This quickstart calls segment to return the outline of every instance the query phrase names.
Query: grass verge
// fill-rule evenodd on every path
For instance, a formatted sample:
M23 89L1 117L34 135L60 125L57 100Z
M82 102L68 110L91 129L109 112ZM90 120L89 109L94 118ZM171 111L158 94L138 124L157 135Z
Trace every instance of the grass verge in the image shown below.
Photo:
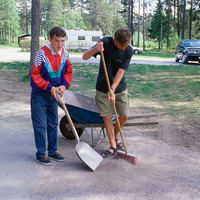
M18 76L20 81L23 82L28 82L29 80L29 73L30 63L26 62L15 62L13 63L0 63L0 69L4 69L15 70L15 72L16 72Z
M153 58L157 59L155 58L166 59L173 59L175 58L174 54L174 50L169 50L162 48L164 49L148 49L139 54L135 55L132 56L134 57L149 58Z

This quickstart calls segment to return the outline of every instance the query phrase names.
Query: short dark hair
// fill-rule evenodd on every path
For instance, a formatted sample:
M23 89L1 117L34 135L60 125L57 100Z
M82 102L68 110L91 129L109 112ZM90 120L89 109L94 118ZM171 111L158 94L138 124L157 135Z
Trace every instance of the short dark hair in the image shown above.
M115 33L114 37L116 41L120 43L122 45L126 45L128 42L129 44L132 38L130 31L128 28L121 28L119 29L115 32Z
M59 37L66 37L66 33L64 29L58 26L57 27L53 27L49 32L49 37L52 39L54 35L58 36Z

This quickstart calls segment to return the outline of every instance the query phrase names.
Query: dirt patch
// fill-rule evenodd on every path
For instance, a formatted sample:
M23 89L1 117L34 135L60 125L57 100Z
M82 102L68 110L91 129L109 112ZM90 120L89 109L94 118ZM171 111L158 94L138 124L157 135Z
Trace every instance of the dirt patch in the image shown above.
M142 126L134 127L133 126L134 130L149 136L156 140L161 140L166 142L170 144L181 146L195 151L200 152L200 119L174 119L168 115L163 116L144 119L141 121L158 121L159 123L158 125L148 126ZM12 70L0 70L0 92L1 94L0 103L9 101L10 102L25 102L27 103L30 102L30 98L31 88L29 83L25 83L19 82L16 71ZM133 107L135 108L131 108L131 113L138 114L144 114L146 111Z
M30 100L30 96L31 88L29 83L27 83L19 82L17 74L15 70L0 70L0 91L1 95L0 102L13 101L23 101L27 102Z

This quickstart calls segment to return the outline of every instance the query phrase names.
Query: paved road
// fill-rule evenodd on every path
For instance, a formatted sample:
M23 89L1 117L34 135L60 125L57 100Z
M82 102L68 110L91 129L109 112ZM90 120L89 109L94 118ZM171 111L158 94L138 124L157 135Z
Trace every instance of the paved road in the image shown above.
M28 62L30 59L30 53L26 52L21 52L21 49L19 48L0 48L0 62L14 62L18 61L21 62ZM139 57L138 59L137 55L134 55L131 61L132 65L134 63L138 64L142 64L161 65L184 65L180 62L178 63L173 60L175 59L166 60L168 59L157 59L141 58ZM72 63L99 63L99 58L95 59L96 58L92 58L86 61L82 60L82 56L80 55L76 55L70 54L71 59ZM192 62L192 64L197 65L198 65L198 63Z

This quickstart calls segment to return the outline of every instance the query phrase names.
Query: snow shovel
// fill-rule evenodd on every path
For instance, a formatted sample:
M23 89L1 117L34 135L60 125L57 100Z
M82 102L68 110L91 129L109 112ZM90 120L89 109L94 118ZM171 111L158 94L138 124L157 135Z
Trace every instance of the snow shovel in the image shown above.
M59 103L60 103L63 108L70 125L75 138L77 143L76 146L76 152L79 158L90 168L94 171L101 162L102 162L103 158L103 157L91 148L88 144L84 142L80 142L80 139L74 125L72 121L69 113L67 109L65 104L65 100L63 96L60 96L57 92L56 94L57 98Z
M137 160L137 157L131 154L128 154L123 135L121 130L121 126L119 121L117 112L116 107L114 103L115 102L112 102L113 108L115 114L116 120L119 130L120 134L123 144L125 151L126 152L120 151L118 149L116 156L114 157L118 158L117 157L125 159L125 160L134 164L136 164ZM101 52L101 57L103 65L105 75L106 79L109 92L111 95L112 90L111 89L110 83L107 70L104 56L103 52Z

